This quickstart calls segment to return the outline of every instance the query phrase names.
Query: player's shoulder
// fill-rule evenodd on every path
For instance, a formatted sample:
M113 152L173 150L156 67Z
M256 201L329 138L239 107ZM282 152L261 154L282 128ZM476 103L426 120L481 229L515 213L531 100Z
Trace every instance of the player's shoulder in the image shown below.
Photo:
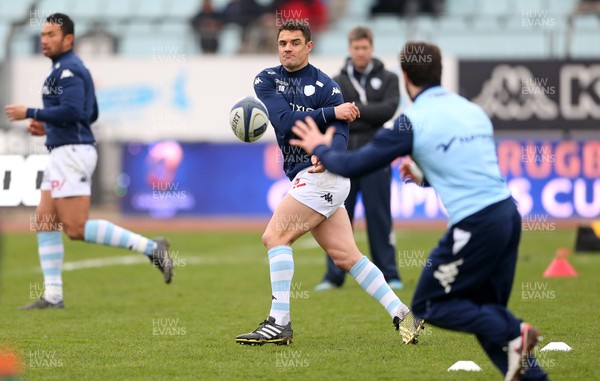
M341 94L340 87L338 83L332 78L328 75L319 69L315 67L316 76L315 77L315 82L316 86L322 88L320 89L325 90L332 95Z
M54 68L56 72L60 79L66 79L72 77L78 76L82 76L88 71L83 62L79 57L74 54L69 54L55 64Z
M273 83L276 77L277 79L280 75L281 64L280 66L266 68L259 72L255 77L254 82L254 86L256 86L262 83L269 82Z
M256 77L275 77L279 75L281 70L282 65L277 65L279 66L265 68L258 73Z
M319 81L325 85L331 85L332 82L336 83L335 82L331 77L320 69L316 67L311 65L313 70L315 79Z

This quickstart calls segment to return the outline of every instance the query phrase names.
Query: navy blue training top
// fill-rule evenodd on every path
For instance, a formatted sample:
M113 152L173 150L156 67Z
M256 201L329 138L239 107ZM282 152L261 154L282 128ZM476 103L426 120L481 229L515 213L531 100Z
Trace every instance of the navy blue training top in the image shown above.
M60 55L52 60L52 68L42 87L43 109L27 108L26 117L45 122L46 136L45 146L50 150L63 145L74 144L93 144L95 140L91 129L91 124L98 119L98 109L92 77L79 57L70 50Z
M254 78L254 87L256 95L267 106L270 121L274 128L278 144L283 156L283 168L286 175L291 180L302 170L312 165L309 155L299 147L292 147L288 141L296 136L290 130L298 119L304 120L305 116L311 116L324 133L329 126L337 127L333 140L333 146L337 150L346 150L348 139L348 123L335 119L335 112L334 107L344 102L341 92L337 83L324 73L309 63L307 66L299 70L292 72L287 71L282 65L265 69Z

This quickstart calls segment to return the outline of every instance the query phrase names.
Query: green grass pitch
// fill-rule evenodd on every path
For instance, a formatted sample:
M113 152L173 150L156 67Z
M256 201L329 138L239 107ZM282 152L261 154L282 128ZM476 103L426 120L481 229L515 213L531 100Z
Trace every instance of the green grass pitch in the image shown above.
M5 235L1 265L0 324L0 344L8 345L19 353L25 365L25 380L212 380L256 379L270 380L500 380L500 376L472 336L428 326L417 346L402 346L386 312L349 277L343 289L319 293L312 290L324 272L324 258L309 236L294 244L296 266L292 289L292 318L295 334L292 346L242 347L233 342L235 336L252 330L265 318L270 306L270 285L266 254L260 243L260 233L197 233L169 233L177 267L173 284L165 285L160 274L141 255L127 251L65 240L65 310L19 311L16 307L29 303L39 295L42 284L34 233ZM572 247L574 239L573 229L524 232L510 307L519 316L534 323L542 332L544 345L551 341L564 341L574 349L570 352L539 352L539 359L553 380L600 380L598 354L600 347L599 305L600 255L572 255L569 260L579 272L579 277L546 279L541 276L558 247ZM398 230L397 236L398 255L405 288L398 294L406 304L410 302L423 263L442 232ZM458 360L472 360L481 366L482 372L447 372L448 368ZM360 231L355 234L360 248L367 252L365 233Z

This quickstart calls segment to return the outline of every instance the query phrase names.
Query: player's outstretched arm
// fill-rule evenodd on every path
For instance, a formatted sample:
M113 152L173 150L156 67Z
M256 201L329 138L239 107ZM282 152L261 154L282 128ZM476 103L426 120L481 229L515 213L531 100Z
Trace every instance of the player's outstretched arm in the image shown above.
M297 137L296 139L291 139L290 142L291 145L300 147L309 154L314 154L317 147L322 146L331 147L336 128L334 127L329 127L324 134L321 133L317 125L313 119L308 116L304 121L298 120L292 130Z
M306 118L305 122L299 120L292 130L298 138L290 140L290 144L300 147L310 154L315 154L326 168L330 171L346 177L354 177L361 176L390 164L396 157L410 154L412 150L412 129L402 130L396 127L401 123L399 119L405 119L404 114L396 121L394 129L381 129L371 141L358 150L350 152L342 151L331 146L335 130L330 127L325 134L321 133L313 120Z

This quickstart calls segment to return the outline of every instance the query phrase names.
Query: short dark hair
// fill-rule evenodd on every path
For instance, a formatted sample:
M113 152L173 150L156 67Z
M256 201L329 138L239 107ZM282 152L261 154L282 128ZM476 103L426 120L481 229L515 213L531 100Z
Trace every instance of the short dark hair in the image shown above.
M53 13L46 18L46 22L49 23L59 25L63 33L63 35L74 34L74 23L71 18L67 15L62 13Z
M407 42L402 49L399 56L400 63L402 71L405 72L412 83L417 86L440 85L441 83L442 62L440 49L436 45L423 42Z
M348 35L348 40L349 44L353 42L358 40L367 39L372 46L373 44L373 34L371 30L369 28L360 26L351 30Z
M306 21L299 19L289 19L284 22L279 26L278 31L277 38L278 38L282 30L286 30L291 31L298 30L302 32L304 38L306 43L312 40L310 27Z

